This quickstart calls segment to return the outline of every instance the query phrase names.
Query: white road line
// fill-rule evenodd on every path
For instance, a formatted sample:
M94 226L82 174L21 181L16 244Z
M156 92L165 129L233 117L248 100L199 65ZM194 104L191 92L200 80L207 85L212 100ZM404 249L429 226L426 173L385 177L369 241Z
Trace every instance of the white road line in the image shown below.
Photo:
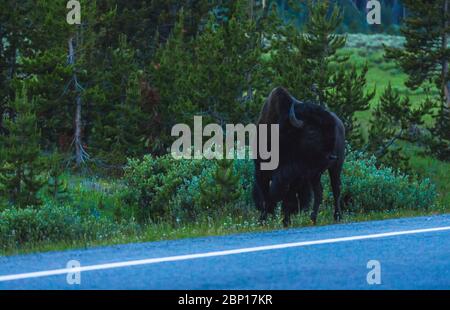
M96 265L74 268L68 268L35 272L0 276L0 282L12 281L16 280L25 279L45 277L72 273L120 268L169 262L189 260L212 257L226 256L247 253L275 250L315 245L337 243L390 237L444 231L450 231L450 226L442 227L404 231L393 232L356 236L328 239L280 244L262 246L229 250L204 253L192 254L176 256L128 261Z

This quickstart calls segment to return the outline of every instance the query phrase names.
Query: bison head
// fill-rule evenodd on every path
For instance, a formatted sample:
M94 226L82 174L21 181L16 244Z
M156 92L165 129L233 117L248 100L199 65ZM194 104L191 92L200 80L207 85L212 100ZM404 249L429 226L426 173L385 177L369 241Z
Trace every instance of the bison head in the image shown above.
M283 126L284 132L280 133L283 142L280 148L280 153L286 153L286 155L295 156L295 158L304 160L307 164L315 166L321 163L336 160L336 154L334 154L336 139L336 121L332 114L323 107L317 104L308 102L301 102L292 97L292 104L289 111L288 124Z

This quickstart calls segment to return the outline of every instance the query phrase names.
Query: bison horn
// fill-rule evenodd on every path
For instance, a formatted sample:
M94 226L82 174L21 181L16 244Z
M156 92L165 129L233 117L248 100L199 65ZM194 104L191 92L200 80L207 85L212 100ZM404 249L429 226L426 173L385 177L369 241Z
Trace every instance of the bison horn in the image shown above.
M293 126L297 128L301 128L304 126L304 122L296 117L295 111L295 107L296 103L294 102L291 107L289 115L290 122L292 125Z

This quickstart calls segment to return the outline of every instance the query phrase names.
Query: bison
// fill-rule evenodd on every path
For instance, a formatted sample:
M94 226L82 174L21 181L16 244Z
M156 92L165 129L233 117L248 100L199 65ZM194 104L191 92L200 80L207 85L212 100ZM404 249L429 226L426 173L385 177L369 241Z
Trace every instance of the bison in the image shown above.
M287 227L290 223L290 216L300 210L307 211L313 194L314 194L314 202L311 220L316 224L319 208L323 198L323 190L321 182L321 175L328 169L334 198L334 220L339 221L341 217L340 197L341 193L341 174L345 156L345 131L343 123L335 114L330 112L323 107L313 102L302 102L296 99L284 88L279 87L273 90L267 100L260 115L258 125L279 125L279 149L280 161L277 169L272 171L261 170L261 163L265 162L258 155L255 160L255 181L253 195L256 206L261 212L261 220L265 221L269 214L274 214L277 203L281 201L284 215L283 223ZM270 148L272 143L269 139L268 144Z

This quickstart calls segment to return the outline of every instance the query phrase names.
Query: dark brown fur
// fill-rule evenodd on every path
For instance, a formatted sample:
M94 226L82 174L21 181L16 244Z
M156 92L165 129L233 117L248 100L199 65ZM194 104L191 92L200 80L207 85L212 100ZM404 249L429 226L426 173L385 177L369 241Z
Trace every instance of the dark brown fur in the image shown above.
M329 171L335 202L335 219L339 220L341 215L340 204L340 177L345 155L345 131L341 120L335 115L317 104L300 102L291 96L288 91L283 88L276 88L271 93L262 110L258 124L280 124L280 166L274 171L263 171L260 166L262 161L259 157L255 161L255 176L254 199L257 207L261 212L264 221L268 214L273 214L277 202L282 201L284 214L284 224L289 225L291 214L308 209L312 191L314 195L314 207L311 216L312 221L316 223L319 207L322 201L322 195L321 175L327 170ZM295 115L305 123L301 129L292 126L289 120L289 112L295 103Z

